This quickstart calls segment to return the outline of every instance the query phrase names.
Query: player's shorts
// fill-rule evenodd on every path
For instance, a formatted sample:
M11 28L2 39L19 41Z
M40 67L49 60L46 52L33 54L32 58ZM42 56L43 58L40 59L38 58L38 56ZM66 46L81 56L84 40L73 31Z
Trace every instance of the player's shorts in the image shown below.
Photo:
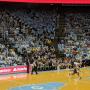
M77 70L75 68L73 72L74 74L80 72Z

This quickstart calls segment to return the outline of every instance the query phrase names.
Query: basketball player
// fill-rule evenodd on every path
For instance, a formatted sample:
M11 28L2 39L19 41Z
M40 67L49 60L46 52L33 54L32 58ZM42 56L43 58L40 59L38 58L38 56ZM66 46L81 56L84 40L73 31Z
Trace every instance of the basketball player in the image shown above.
M78 76L81 80L80 74L80 70L79 63L78 62L74 62L74 66L72 71L74 71L68 74L71 75L76 75L74 74L78 75Z
M38 67L37 61L34 61L32 65L32 70L31 74L33 74L34 71L37 75L39 73L37 72L38 70L37 71Z

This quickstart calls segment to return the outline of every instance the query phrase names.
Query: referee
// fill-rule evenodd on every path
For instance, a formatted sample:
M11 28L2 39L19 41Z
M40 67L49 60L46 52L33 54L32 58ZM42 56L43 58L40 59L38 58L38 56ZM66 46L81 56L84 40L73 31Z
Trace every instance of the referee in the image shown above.
M30 73L30 62L28 57L26 57L26 61L27 69L27 73Z

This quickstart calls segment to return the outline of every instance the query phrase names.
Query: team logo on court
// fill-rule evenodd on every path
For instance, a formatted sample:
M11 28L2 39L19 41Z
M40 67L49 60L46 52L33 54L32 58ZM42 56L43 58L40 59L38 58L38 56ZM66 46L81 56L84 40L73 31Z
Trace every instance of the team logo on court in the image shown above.
M13 88L9 90L58 90L65 84L57 82L52 82L54 83L41 84L36 84L24 86Z
M43 90L45 88L42 86L34 86L30 87L34 90L37 90L35 89L39 90Z

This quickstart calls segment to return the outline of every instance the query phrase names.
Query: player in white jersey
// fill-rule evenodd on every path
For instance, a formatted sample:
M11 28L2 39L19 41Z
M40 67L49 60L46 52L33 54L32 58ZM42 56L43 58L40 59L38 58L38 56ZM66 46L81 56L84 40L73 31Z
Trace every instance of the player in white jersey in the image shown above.
M68 75L73 75L77 74L80 79L81 79L80 72L80 63L76 62L74 62L74 66L72 72Z

